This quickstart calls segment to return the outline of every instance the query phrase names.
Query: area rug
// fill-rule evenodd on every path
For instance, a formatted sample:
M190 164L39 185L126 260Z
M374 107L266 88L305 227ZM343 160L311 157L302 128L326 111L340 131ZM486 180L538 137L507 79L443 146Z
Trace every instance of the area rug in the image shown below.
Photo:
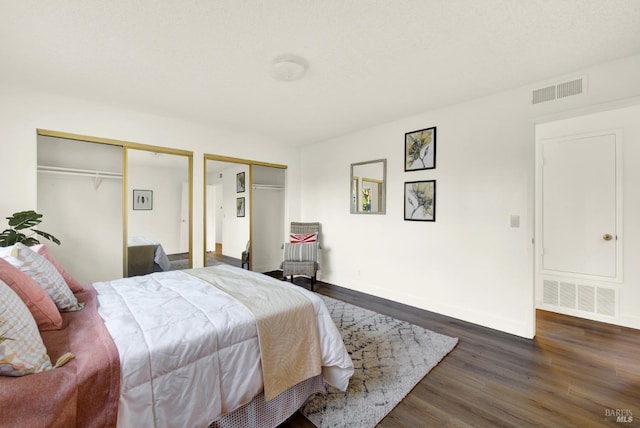
M171 260L170 263L170 269L168 270L181 270L188 269L189 267L189 260L187 259L179 259L175 260ZM208 258L207 261L207 266L213 266L223 264L225 264Z
M433 332L418 326L337 300L325 296L321 296L325 302L333 319L341 333L345 344L355 366L355 372L350 381L347 391L343 392L327 385L327 395L317 394L299 411L318 428L341 427L373 427L383 419L413 388L416 384L456 346L458 339Z

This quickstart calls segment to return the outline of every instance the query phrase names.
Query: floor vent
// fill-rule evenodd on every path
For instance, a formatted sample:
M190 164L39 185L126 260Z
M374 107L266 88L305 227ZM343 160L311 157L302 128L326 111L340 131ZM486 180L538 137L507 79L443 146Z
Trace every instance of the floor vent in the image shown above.
M586 77L580 77L580 78L567 81L537 89L532 91L532 104L536 104L555 100L577 95L583 94L585 89Z
M553 306L609 316L616 316L616 312L618 296L617 290L613 288L570 283L561 281L543 280L543 304Z

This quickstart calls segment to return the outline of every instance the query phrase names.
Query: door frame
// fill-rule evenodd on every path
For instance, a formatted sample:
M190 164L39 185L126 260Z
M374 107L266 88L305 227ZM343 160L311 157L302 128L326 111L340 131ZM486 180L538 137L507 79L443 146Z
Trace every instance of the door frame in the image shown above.
M529 119L531 125L532 141L531 149L534 155L533 167L534 195L534 233L532 238L533 248L532 256L534 260L532 296L534 336L536 329L536 309L540 308L539 291L542 291L541 275L538 271L538 261L537 256L540 246L540 242L538 238L539 222L539 214L536 208L539 201L539 197L537 184L538 178L537 160L536 156L537 148L536 142L539 137L537 127L548 123L574 119L579 117L608 112L640 105L640 96L635 96L570 109L557 111L553 113L534 116ZM621 246L624 237L622 233L623 222L618 222L619 231L618 238ZM616 149L617 161L623 164L623 151ZM598 281L602 284L606 284L611 287L620 289L622 284ZM617 167L617 174L622 178L623 171L622 167ZM615 324L636 328L634 323ZM611 322L611 319L597 319L600 321ZM615 140L623 145L624 133L621 140ZM616 187L622 193L622 185ZM622 197L618 201L622 206ZM618 210L621 216L623 214L622 210Z

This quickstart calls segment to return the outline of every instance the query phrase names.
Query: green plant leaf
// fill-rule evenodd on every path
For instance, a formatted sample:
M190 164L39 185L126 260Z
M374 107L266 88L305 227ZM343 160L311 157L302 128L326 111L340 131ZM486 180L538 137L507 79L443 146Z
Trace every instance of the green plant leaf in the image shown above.
M17 242L21 242L27 236L12 229L5 229L0 235L0 247L7 247L13 245Z
M32 234L36 234L45 238L59 245L61 242L56 237L49 233L39 230L33 228L42 222L43 215L32 210L13 213L15 214L7 218L10 228L3 231L0 235L0 247L5 247L13 245L18 242L20 242L27 246L32 246L41 243ZM28 236L18 231L30 228L31 236Z
M40 244L40 242L35 238L31 237L27 237L21 241L20 242L24 245L29 247L32 246Z
M54 236L46 232L39 230L33 229L33 232L59 245L61 244L60 240L58 239ZM36 245L38 244L33 244Z
M9 220L9 226L12 226L14 229L19 230L33 227L41 223L43 215L36 212L32 210L14 213L12 217L7 217L7 220Z

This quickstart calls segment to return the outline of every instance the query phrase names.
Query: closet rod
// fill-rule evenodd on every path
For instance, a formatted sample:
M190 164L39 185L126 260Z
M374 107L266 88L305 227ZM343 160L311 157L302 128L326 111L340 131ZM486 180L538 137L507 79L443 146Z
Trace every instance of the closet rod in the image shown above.
M38 168L38 172L69 175L92 177L93 178L112 178L117 179L123 177L122 173L114 172L91 170L69 168L49 166L39 165Z
M255 184L251 187L253 187L253 189L275 190L283 190L284 188L284 186L280 185L269 185Z

